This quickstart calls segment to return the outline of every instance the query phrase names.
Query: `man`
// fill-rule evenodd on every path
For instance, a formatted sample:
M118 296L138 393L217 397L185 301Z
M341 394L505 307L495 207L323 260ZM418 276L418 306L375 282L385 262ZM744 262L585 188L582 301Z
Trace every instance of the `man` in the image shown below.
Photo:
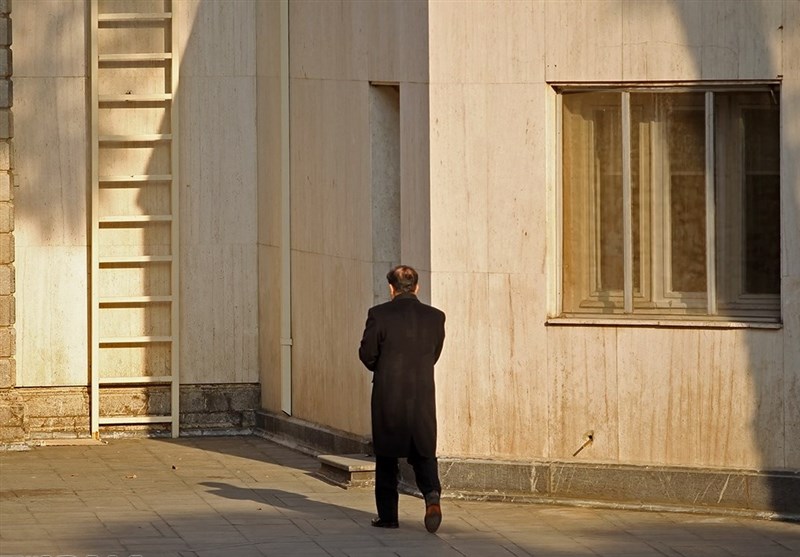
M416 295L419 289L417 272L409 266L399 265L386 274L392 301L372 307L369 311L359 350L360 361L374 373L371 406L373 444L376 460L376 475L375 494L378 517L372 520L373 527L398 528L398 457L405 457L414 469L417 485L425 500L426 508L424 522L428 532L435 533L441 522L440 485L436 455L436 440L437 430L435 400L434 367L443 348L445 313L419 301Z

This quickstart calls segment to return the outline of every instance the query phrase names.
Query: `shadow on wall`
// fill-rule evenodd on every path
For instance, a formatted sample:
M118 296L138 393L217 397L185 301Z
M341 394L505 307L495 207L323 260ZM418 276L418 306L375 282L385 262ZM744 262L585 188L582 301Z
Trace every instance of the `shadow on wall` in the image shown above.
M782 310L783 327L781 331L748 331L743 334L749 353L748 368L752 392L744 395L747 400L734 400L733 404L750 402L753 411L750 435L760 455L762 471L774 471L767 480L773 509L778 516L800 512L797 497L797 472L800 467L800 445L798 441L798 394L800 351L800 320L798 306L797 254L788 250L797 250L798 244L786 239L799 237L800 195L798 165L787 160L787 154L793 154L800 150L796 129L788 129L787 122L797 122L798 86L781 88L782 135L781 206ZM790 56L798 54L780 50L787 36L791 43L800 40L798 24L790 28L792 16L787 17L787 7L778 2L691 3L675 1L672 8L682 22L686 43L694 54L695 74L702 78L749 79L755 76L739 74L744 61L756 68L764 68L756 77L762 79L780 79ZM722 33L730 21L747 22L749 33L742 33L741 29L731 28L729 39L739 47L725 57L720 55L718 46L708 44L708 28L714 26ZM729 68L707 67L710 63L729 64ZM765 57L758 63L751 58ZM731 330L730 335L741 334Z

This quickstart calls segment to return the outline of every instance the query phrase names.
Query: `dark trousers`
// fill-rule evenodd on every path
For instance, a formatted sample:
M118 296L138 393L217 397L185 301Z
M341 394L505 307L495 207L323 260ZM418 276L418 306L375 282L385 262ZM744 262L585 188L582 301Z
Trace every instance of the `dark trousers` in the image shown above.
M379 518L385 521L398 522L398 479L399 472L398 457L391 457L376 455L375 492L376 505ZM438 462L436 457L426 457L419 455L415 446L412 442L407 460L414 470L417 486L424 497L434 491L441 493L441 487L438 474Z

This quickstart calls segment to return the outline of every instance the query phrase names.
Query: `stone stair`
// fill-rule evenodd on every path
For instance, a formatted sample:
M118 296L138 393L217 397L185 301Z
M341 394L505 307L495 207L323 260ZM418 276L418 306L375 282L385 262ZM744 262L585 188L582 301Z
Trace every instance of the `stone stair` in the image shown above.
M320 466L317 475L327 481L344 488L367 487L374 487L375 473L375 464L374 457L362 454L347 454L341 455L325 454L317 456Z

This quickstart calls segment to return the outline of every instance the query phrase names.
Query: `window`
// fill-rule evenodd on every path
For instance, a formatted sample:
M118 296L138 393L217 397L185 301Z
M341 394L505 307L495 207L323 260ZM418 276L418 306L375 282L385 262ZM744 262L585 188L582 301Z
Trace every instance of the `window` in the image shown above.
M562 308L564 316L631 316L685 319L778 320L780 315L780 172L779 95L777 89L766 86L745 91L687 89L561 90L562 162Z

